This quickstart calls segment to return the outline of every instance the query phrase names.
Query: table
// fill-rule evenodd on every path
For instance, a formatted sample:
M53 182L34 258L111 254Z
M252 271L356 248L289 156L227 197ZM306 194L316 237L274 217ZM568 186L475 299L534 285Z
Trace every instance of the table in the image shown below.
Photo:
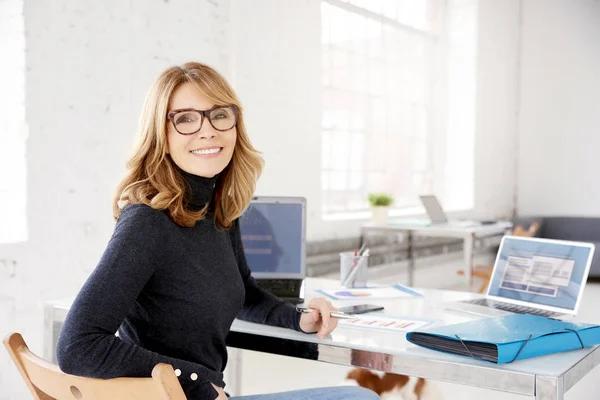
M375 233L389 235L396 235L400 233L405 233L407 238L408 256L409 261L408 268L408 285L413 287L414 283L415 255L414 248L414 236L421 236L455 238L459 238L463 239L463 250L465 266L465 276L467 284L471 284L474 243L476 238L481 238L506 234L512 227L512 223L507 221L498 221L492 224L486 224L470 226L449 223L444 224L420 225L391 220L387 225L364 224L361 228L361 245L365 241L368 234ZM390 246L390 254L393 254L394 250L393 246Z
M414 346L406 341L403 334L354 328L338 328L327 338L320 340L314 335L309 335L287 329L272 327L236 320L227 341L229 347L283 355L348 366L362 367L381 371L415 376L531 396L538 400L561 400L566 392L600 363L600 346L592 347L519 361L509 364L497 365L464 357L442 353ZM385 307L385 313L390 315L438 319L446 323L466 322L479 317L468 314L444 309L442 303L480 297L473 293L428 289L421 289L423 297L375 301ZM54 352L57 336L72 299L63 299L46 303L44 355L47 360L55 360ZM317 278L307 278L305 292L307 300L318 295L317 289L328 288L337 288L340 283L336 280ZM334 306L349 305L364 302L364 299L356 301L335 301ZM239 373L239 369L234 366L233 370Z

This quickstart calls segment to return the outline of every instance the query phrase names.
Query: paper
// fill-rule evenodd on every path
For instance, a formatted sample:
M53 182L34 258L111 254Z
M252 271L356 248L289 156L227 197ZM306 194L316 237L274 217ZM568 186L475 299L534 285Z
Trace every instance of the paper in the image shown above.
M404 318L379 315L362 315L358 314L356 320L340 319L337 326L344 327L353 327L401 332L411 332L427 326L433 321L406 319Z
M401 285L394 285L396 286L380 287L350 288L326 289L319 290L328 297L335 300L354 299L354 300L361 299L389 299L422 296L419 292Z

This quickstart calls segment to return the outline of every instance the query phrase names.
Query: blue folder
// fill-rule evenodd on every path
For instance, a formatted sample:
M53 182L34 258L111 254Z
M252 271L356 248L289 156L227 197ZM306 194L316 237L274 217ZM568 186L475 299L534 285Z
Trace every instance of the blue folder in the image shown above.
M600 344L600 326L591 324L571 323L539 316L522 314L511 314L505 316L493 318L487 318L470 322L443 326L407 333L406 337L409 342L430 349L467 356L496 363L508 363L516 360L581 348L588 346Z

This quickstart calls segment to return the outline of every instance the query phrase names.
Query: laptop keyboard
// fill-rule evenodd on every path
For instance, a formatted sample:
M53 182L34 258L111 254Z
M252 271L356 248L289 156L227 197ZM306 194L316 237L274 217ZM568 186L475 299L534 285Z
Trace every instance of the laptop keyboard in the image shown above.
M259 287L279 297L297 297L299 294L302 282L302 279L256 279L256 282Z
M464 302L466 303L490 307L493 308L509 312L521 314L528 314L541 316L548 317L561 315L552 311L542 310L530 307L501 302L485 299L475 299L473 300L469 300Z

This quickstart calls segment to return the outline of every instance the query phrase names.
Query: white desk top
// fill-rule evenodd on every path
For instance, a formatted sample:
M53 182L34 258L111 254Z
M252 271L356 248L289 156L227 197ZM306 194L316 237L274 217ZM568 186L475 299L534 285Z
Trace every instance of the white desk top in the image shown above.
M365 350L375 359L379 356L390 358L392 365L387 371L422 376L470 385L518 393L535 395L536 391L553 389L560 379L560 391L566 391L600 362L599 347L593 347L523 360L508 364L498 365L465 357L447 354L422 348L409 343L402 332L391 332L340 326L327 338L320 340L314 335L310 335L282 328L273 327L236 320L232 327L232 332L275 338L287 339L297 343L315 343L321 361L351 365L350 356ZM472 293L427 289L418 289L425 296L388 300L345 300L333 301L334 306L338 307L366 302L385 306L384 314L399 316L441 320L447 324L469 321L479 317L470 314L443 309L442 303L473 298L480 296ZM320 295L316 290L328 288L332 289L340 287L337 280L317 278L307 278L304 297L309 300ZM53 321L63 321L72 300L68 298L46 303L47 307L53 308ZM274 345L270 352L276 352L278 347Z
M359 350L421 358L434 359L454 363L476 365L486 368L494 368L550 376L560 376L594 349L590 348L522 360L509 364L497 365L460 356L451 355L418 347L406 341L404 333L400 333L348 327L339 327L327 338L320 340L314 335L307 335L286 329L269 327L237 320L233 324L233 330L248 333L298 340L315 343L325 343ZM465 322L478 318L477 316L457 311L446 310L440 304L446 302L464 300L482 296L471 293L441 290L418 289L425 296L388 300L340 300L331 302L337 307L368 302L384 306L384 314L400 316L441 320L446 324ZM311 278L307 280L306 300L321 295L314 290L321 288L339 288L338 280Z
M387 225L375 225L371 223L364 224L361 228L363 232L372 231L410 231L418 234L422 234L434 236L438 235L443 236L463 236L466 234L473 234L480 237L494 235L501 233L512 228L512 223L507 221L499 221L493 224L488 224L465 226L450 224L441 224L423 225L404 223L400 220L395 221L392 218Z

